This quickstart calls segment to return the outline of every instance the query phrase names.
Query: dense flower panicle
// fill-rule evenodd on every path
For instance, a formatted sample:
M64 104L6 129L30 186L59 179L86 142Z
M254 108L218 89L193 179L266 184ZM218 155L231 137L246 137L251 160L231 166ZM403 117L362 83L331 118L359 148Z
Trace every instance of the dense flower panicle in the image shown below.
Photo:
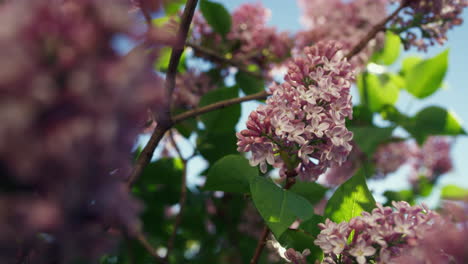
M193 70L189 70L182 74L177 75L175 88L173 92L173 99L176 106L187 109L190 108L194 108L198 106L201 97L206 93L210 91L215 89L216 87L212 82L210 77L205 73L201 72L197 72Z
M451 202L448 204L444 204L442 214L444 217L439 218L430 229L425 232L417 247L410 248L401 254L402 255L394 260L394 263L412 263L416 264L435 263L450 263L457 264L468 263L468 208L466 203L462 204Z
M353 218L348 223L344 222L337 224L327 219L325 223L319 225L321 231L314 243L324 251L325 255L323 263L336 263L338 259L342 259L340 263L351 263L355 261L360 264L367 263L367 260L372 259L378 263L394 263L394 259L399 257L405 250L417 246L427 231L431 229L435 221L439 220L439 215L421 206L411 206L405 202L392 202L394 209L377 204L377 207L371 213L363 212L362 216ZM348 240L353 231L353 238L350 243Z
M447 137L442 137L432 136L427 139L423 146L421 150L422 154L422 163L425 169L423 175L432 180L435 180L439 176L446 173L451 171L453 167L450 153L452 144Z
M10 251L1 251L0 263L14 263L10 258L16 256L18 248L29 243L41 234L40 244L44 251L36 252L35 263L70 263L75 256L96 256L106 245L107 234L104 227L121 226L132 232L139 228L138 213L139 205L130 198L123 179L129 175L131 152L135 138L142 128L148 110L153 106L161 106L163 97L160 80L151 71L151 62L143 50L136 50L121 58L112 47L113 36L128 33L132 23L128 13L129 6L127 1L104 0L71 0L54 2L38 0L34 1L19 0L5 2L0 7L0 21L3 25L0 34L0 115L2 122L0 129L0 167L2 191L0 195L0 204L10 204L10 210L0 210L0 247L13 249Z
M387 0L355 0L351 1L333 0L298 0L298 4L303 12L301 18L301 22L307 29L296 34L296 45L299 49L322 40L333 40L342 42L344 51L349 51L365 36L369 33L373 26L380 22L386 13L386 8ZM365 49L351 59L350 63L360 69L364 67L372 54L379 49L383 47L383 34L378 34L377 37L370 41Z
M258 65L262 69L268 69L272 63L282 61L288 57L292 46L292 41L288 33L284 32L279 32L273 27L268 27L266 24L270 16L270 10L264 7L259 3L246 3L234 10L232 14L232 24L231 29L225 40L211 28L199 13L194 16L194 28L192 37L195 42L211 49L220 54L229 54L238 61L246 64L253 63Z
M262 105L250 114L246 129L237 134L238 140L238 152L252 152L250 162L252 166L260 165L261 171L266 172L267 163L277 168L281 168L282 176L287 171L296 170L303 180L314 180L329 167L342 164L352 148L351 144L352 134L345 126L345 117L352 118L351 96L349 91L354 75L352 68L343 56L340 45L334 42L319 42L314 46L305 48L303 57L297 58L289 64L284 83L270 87L271 96L266 100L266 105Z
M392 26L403 33L402 35L405 40L405 48L412 46L416 47L420 50L426 51L428 46L433 46L436 42L441 45L447 40L447 31L454 27L463 23L461 15L464 8L468 6L468 0L414 0L410 1L398 0L391 0L391 2L406 3L407 7L404 10L401 15L397 16L392 22Z
M373 156L373 160L377 171L377 176L381 177L385 176L390 173L397 171L403 164L407 162L419 153L418 149L416 149L411 145L403 140L398 142L393 142L385 144L380 145L377 149Z
M375 167L375 178L382 178L406 165L410 167L409 180L411 183L416 185L420 177L424 177L433 182L441 175L451 171L453 167L451 159L450 150L452 144L450 138L439 136L430 136L421 148L414 141L401 141L385 143L378 146L376 151L373 155L372 161ZM335 186L339 185L351 177L360 165L360 158L362 153L357 146L353 146L353 149L345 162L340 166L330 168L318 181L326 185Z

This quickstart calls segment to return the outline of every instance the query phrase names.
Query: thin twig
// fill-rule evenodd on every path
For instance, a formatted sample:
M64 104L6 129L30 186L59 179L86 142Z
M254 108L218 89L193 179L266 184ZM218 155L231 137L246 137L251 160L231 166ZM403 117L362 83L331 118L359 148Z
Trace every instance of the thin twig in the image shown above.
M190 26L194 13L198 0L188 0L186 4L181 18L181 22L178 30L176 43L173 47L170 58L168 68L166 75L166 84L167 100L168 106L171 106L172 98L172 92L175 86L175 78L177 73L177 69L182 53L183 53L185 44Z
M259 79L261 79L264 77L259 73L250 71L246 69L244 64L238 61L232 59L228 59L221 55L211 50L196 44L195 43L187 42L186 45L191 48L197 53L201 56L205 58L216 62L223 65L230 65L236 67L238 70L248 74Z
M209 112L236 104L248 101L254 100L265 99L268 95L267 91L263 91L250 95L221 101L202 107L198 108L176 115L173 119L174 125L184 120Z
M182 222L182 217L185 206L187 194L186 182L187 166L187 160L183 158L182 154L175 141L173 135L172 131L170 131L169 136L170 140L183 163L183 168L181 186L181 191L179 199L179 211L176 217L174 224L172 233L168 241L167 246L167 252L165 258L166 262L167 261L174 247L175 241L176 235L177 237L177 232L179 227Z
M180 58L184 49L184 45L188 32L198 0L188 0L185 6L182 16L180 26L178 32L178 41L174 46L171 55L166 77L166 83L167 97L166 104L167 111L164 111L158 120L158 125L147 144L144 148L137 160L137 161L131 174L127 181L127 185L131 187L146 166L150 162L155 149L167 130L174 126L170 116L170 109L172 97L172 92L175 86L175 79Z
M255 264L257 263L264 248L266 244L266 239L270 232L269 228L265 225L258 241L255 251L254 255L250 261L250 264Z
M145 249L157 262L164 263L164 259L160 257L157 253L156 249L152 246L144 235L144 234L140 232L141 233L136 234L135 238L137 239L137 240Z
M405 7L406 7L406 2L403 2L396 10L387 17L373 27L364 38L362 38L358 44L354 46L352 50L345 56L348 60L350 59L364 49L367 45L369 41L375 37L377 33L385 29L385 25L391 20Z
M173 124L160 123L154 131L150 138L150 139L138 157L133 169L132 173L127 181L127 186L130 188L135 182L146 166L148 165L159 142L163 137L165 133Z

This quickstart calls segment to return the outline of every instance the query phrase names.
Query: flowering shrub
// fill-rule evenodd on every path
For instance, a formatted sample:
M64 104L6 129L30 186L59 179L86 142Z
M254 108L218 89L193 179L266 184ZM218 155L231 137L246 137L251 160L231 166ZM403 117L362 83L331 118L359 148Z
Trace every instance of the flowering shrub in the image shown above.
M369 0L298 1L303 28L294 32L281 32L269 24L271 10L259 3L242 4L230 13L221 3L209 0L0 0L0 173L0 263L111 264L154 263L354 263L467 263L467 212L468 190L458 185L441 186L456 168L450 155L457 136L467 135L458 118L442 106L428 106L411 115L399 110L398 95L403 92L420 101L436 93L443 84L448 65L447 50L431 58L400 58L400 48L414 46L424 51L434 43L444 44L448 30L460 24L466 0L423 1ZM408 190L394 190L395 175L409 178ZM427 198L454 201L426 206L414 205ZM251 113L243 102L258 100Z

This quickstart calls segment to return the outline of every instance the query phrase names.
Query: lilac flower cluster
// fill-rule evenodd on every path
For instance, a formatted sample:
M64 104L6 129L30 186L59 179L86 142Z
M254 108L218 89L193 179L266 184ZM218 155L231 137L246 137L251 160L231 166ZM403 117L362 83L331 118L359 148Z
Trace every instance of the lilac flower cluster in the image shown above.
M441 175L451 171L453 167L450 152L452 144L447 138L443 137L437 137L433 136L428 138L423 146L421 150L422 163L424 170L422 174L431 180L435 180L437 178Z
M298 0L298 3L303 13L301 17L301 22L305 26L306 30L299 32L296 37L296 45L299 49L317 42L321 40L335 40L341 42L345 51L351 50L364 36L368 34L372 27L381 21L386 13L386 8L387 0L355 0L351 1L333 0ZM365 49L351 59L350 63L359 68L364 67L372 54L383 46L383 34L378 34L376 38L370 41Z
M428 46L433 46L436 42L442 45L447 39L447 31L456 26L462 24L463 20L461 16L463 9L468 6L468 0L395 0L390 1L406 5L403 14L396 17L392 22L392 27L394 27L399 31L404 34L405 44L406 49L412 46L416 47L420 50L426 51ZM418 34L413 29L416 28L421 32Z
M177 75L176 80L176 85L172 95L175 104L179 107L186 109L194 108L198 106L200 98L206 93L216 88L211 79L206 73L201 72L197 72L191 69L184 73Z
M416 183L419 177L423 176L432 181L436 180L439 176L452 170L452 164L450 152L451 148L451 143L448 138L440 136L432 136L427 139L422 147L417 146L414 142L395 142L382 145L379 147L374 155L374 160L377 172L377 175L386 176L386 175L395 171L403 165L408 164L412 170L410 177L410 181Z
M250 3L246 3L234 10L232 14L232 25L225 41L220 35L213 31L200 14L196 14L194 18L194 23L193 38L195 42L221 54L226 54L245 64L256 64L263 70L269 68L271 63L282 61L288 57L292 46L292 40L287 32L279 32L273 27L268 27L266 24L270 15L270 10L264 7L259 3L254 4Z
M342 164L353 147L349 144L353 135L345 126L345 117L352 118L351 96L349 90L354 77L352 67L343 56L341 46L335 42L325 41L304 49L304 55L291 62L288 67L288 72L285 77L285 82L279 85L273 85L270 89L271 96L266 100L266 105L262 105L250 114L246 129L237 134L238 140L238 152L253 152L250 161L252 166L260 165L261 171L266 172L268 164L281 169L280 173L283 177L286 172L295 170L303 180L314 180L328 167Z
M0 6L0 99L0 170L2 191L0 195L0 233L1 263L20 263L16 258L19 252L26 252L33 243L34 263L71 263L75 257L95 257L108 245L109 231L112 227L124 228L131 233L139 228L138 213L140 205L129 196L127 187L124 182L131 165L131 151L137 134L141 131L148 109L159 111L156 107L161 106L164 97L160 79L152 73L151 61L144 50L135 50L122 58L113 48L113 37L117 34L125 34L130 32L132 21L128 14L129 5L126 1L106 0L28 1L4 1Z
M385 177L389 174L395 172L403 166L408 165L410 169L409 179L412 184L416 185L420 176L425 177L430 181L434 181L441 175L451 171L453 167L450 152L452 144L450 140L446 137L438 136L430 136L421 148L413 142L407 141L401 141L382 144L378 147L372 158L372 161L375 167L375 173L374 177L379 178ZM363 154L353 142L353 149L349 155L347 160L340 166L333 167L327 170L325 174L319 178L319 182L331 186L337 186L341 184L351 177L360 166Z
M390 173L394 172L400 168L404 164L419 154L419 148L413 144L410 144L404 141L400 141L380 145L377 149L373 156L373 160L375 164L377 176L383 177Z
M322 263L355 263L363 264L370 260L376 263L391 263L408 249L418 245L427 231L431 229L434 223L439 217L439 215L422 206L410 206L407 202L392 202L394 209L377 204L377 207L371 213L363 212L362 216L353 218L348 222L342 222L337 224L327 219L324 224L319 224L321 231L314 243L322 249L325 254L324 259Z
M416 247L411 248L395 259L394 263L412 263L416 264L435 263L450 263L457 264L468 263L468 208L466 203L458 204L454 202L450 202L443 205L442 216L434 224L423 236Z

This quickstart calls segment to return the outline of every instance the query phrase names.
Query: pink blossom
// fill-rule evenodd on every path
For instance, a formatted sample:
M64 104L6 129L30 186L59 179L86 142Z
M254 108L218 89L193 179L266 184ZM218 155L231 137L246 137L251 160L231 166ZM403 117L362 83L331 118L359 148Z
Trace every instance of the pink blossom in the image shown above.
M380 22L386 13L386 8L387 0L356 0L352 1L332 0L297 0L302 11L301 22L307 29L296 34L296 46L299 50L303 47L322 40L333 40L340 41L343 45L343 51L346 52L350 50L371 30L373 26ZM365 49L352 59L350 62L359 69L365 66L373 52L381 48L383 44L383 35L379 33L376 38L370 41Z
M237 133L238 141L238 151L247 152L252 151L251 164L255 165L260 164L262 171L266 171L266 163L281 169L283 175L286 170L295 169L302 179L314 180L328 167L343 163L352 148L350 144L352 133L345 128L345 118L351 118L352 114L351 99L349 89L354 76L351 67L343 57L338 44L334 42L320 42L313 46L304 49L304 56L297 58L290 63L284 84L270 86L271 97L267 99L266 105L258 107L256 111L251 113L247 122L247 129Z
M231 29L225 38L213 31L200 14L196 14L194 18L194 26L193 41L210 49L220 54L225 54L227 53L238 61L247 64L256 64L263 70L267 70L272 67L272 63L280 62L289 57L292 42L291 38L287 32L279 32L273 27L266 26L271 13L270 10L264 7L259 3L246 3L234 10L232 14L232 24Z
M377 204L377 207L371 213L363 212L361 216L353 218L348 223L344 222L337 224L327 219L324 224L319 224L321 231L314 243L322 249L325 254L325 258L336 262L339 258L344 263L355 261L359 263L366 263L368 257L380 263L386 263L400 256L403 251L409 248L417 246L426 232L432 228L434 223L439 219L438 215L423 206L411 206L405 202L392 202L394 209ZM348 237L353 234L352 240Z
M447 40L446 32L455 26L462 24L463 20L461 14L464 8L468 6L468 0L414 0L410 1L405 1L406 6L400 14L392 22L392 26L398 30L401 29L401 34L405 40L405 48L412 46L416 47L420 50L426 51L428 46L433 46L436 42L441 45ZM392 2L405 3L401 0L390 0Z

